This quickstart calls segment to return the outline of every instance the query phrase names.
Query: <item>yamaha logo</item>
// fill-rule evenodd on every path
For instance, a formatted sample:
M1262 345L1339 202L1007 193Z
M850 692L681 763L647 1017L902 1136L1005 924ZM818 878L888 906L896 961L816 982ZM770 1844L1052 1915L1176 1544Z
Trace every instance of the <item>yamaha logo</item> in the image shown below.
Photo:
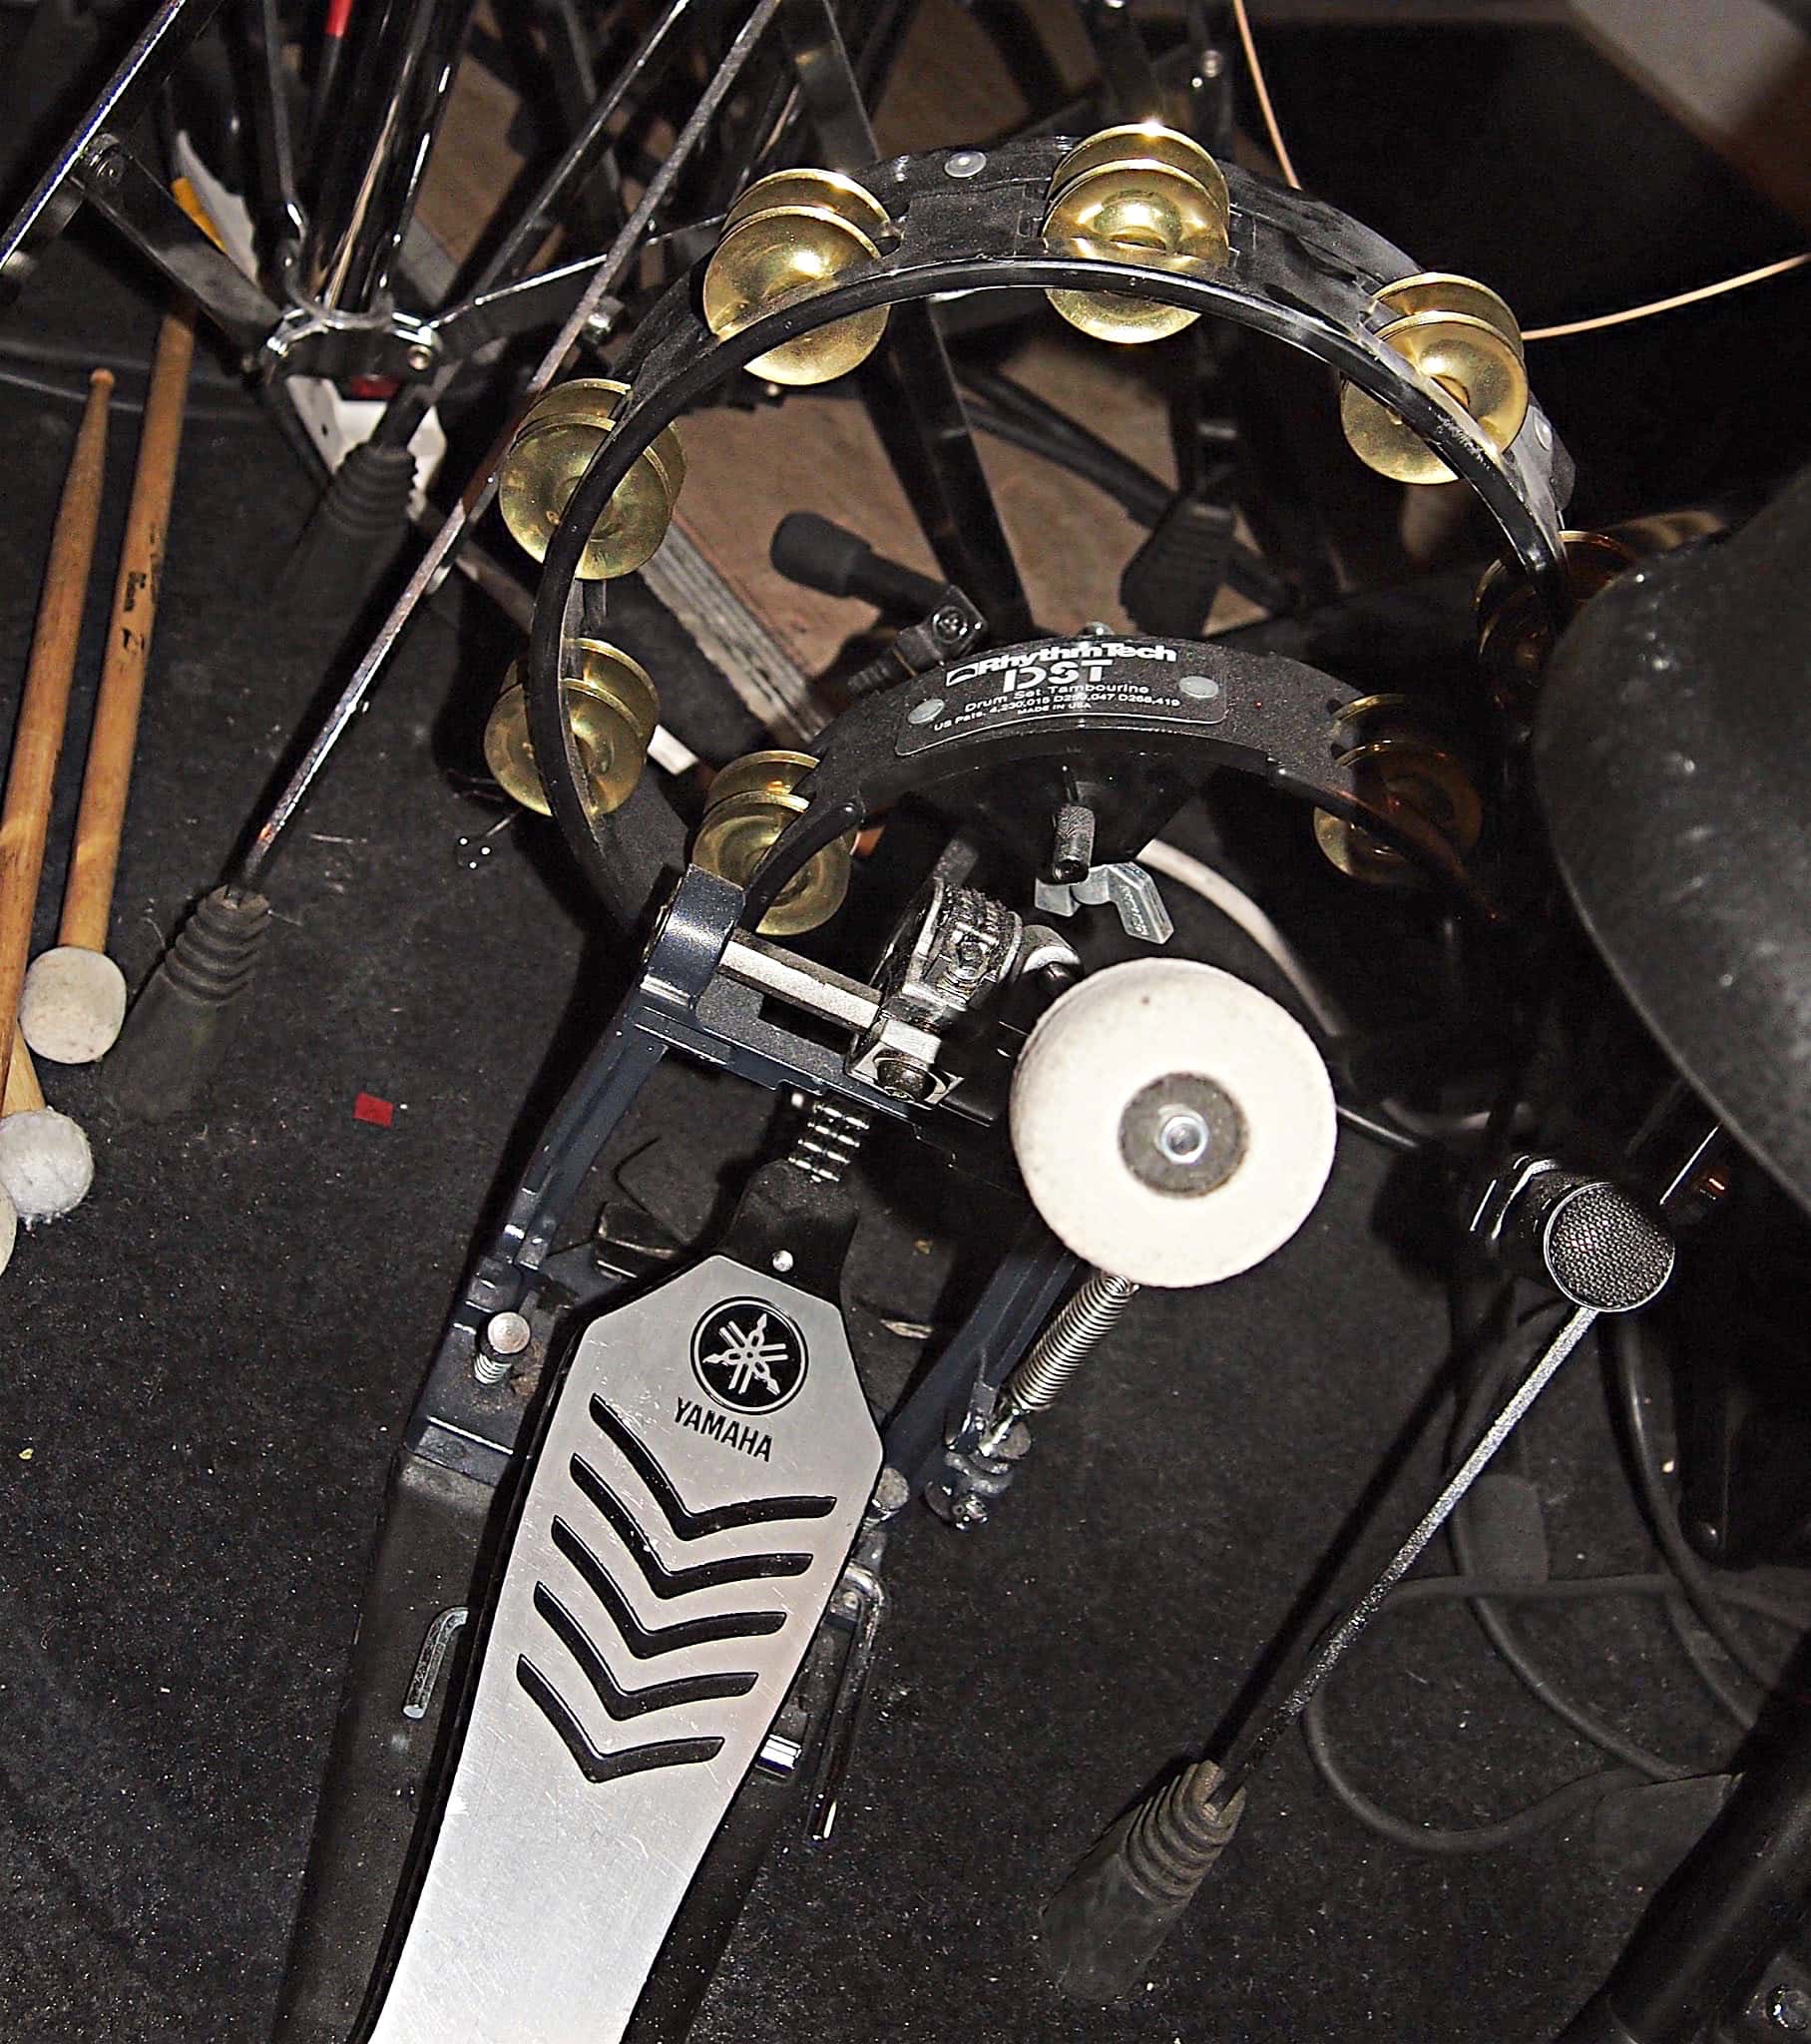
M764 1299L738 1298L718 1303L696 1324L691 1341L692 1373L713 1402L739 1413L768 1414L790 1402L807 1375L807 1352L804 1339L794 1324Z

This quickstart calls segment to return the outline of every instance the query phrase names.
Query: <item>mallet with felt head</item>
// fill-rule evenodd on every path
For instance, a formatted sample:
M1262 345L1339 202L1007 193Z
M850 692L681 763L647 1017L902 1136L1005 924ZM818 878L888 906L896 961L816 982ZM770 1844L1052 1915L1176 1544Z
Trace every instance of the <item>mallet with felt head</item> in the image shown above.
M61 1151L74 1124L43 1109L28 1059L16 1058L17 1019L42 868L56 771L66 721L103 493L108 403L114 378L101 369L94 374L58 510L0 814L0 1102L19 1111L0 1120L0 1185L21 1217L40 1218L51 1210L40 1202L42 1157L32 1138L47 1137Z
M93 1156L85 1133L72 1118L47 1106L23 1037L16 1036L0 1112L0 1185L4 1211L0 1213L0 1269L4 1269L18 1223L23 1222L28 1229L40 1221L57 1218L80 1204L93 1186Z
M107 952L111 908L160 584L195 335L194 310L185 300L164 317L153 364L72 852L70 856L57 946L32 961L21 1000L20 1021L27 1042L38 1056L63 1065L95 1062L115 1044L123 1023L128 995L124 974Z

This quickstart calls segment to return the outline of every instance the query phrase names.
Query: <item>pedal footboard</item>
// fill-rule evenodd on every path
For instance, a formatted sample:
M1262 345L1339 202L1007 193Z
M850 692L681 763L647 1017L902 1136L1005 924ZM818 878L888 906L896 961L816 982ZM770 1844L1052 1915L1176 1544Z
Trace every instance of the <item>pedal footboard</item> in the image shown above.
M835 1306L720 1256L596 1322L579 1340L544 1425L472 1677L466 1722L414 1898L360 2035L375 2044L611 2044L622 2036L702 1859L792 1684L856 1536L879 1465L880 1446Z

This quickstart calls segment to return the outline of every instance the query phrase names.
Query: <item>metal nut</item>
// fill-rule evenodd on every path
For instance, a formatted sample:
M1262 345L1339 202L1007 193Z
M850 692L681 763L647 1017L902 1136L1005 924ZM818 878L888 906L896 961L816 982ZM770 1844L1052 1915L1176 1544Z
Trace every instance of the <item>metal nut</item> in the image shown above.
M880 1090L896 1098L916 1102L928 1101L937 1086L936 1075L929 1067L916 1060L897 1053L888 1053L879 1057L874 1064L875 1082Z
M506 1310L492 1316L485 1329L485 1344L492 1354L513 1358L526 1350L532 1341L532 1327L524 1314L515 1310Z

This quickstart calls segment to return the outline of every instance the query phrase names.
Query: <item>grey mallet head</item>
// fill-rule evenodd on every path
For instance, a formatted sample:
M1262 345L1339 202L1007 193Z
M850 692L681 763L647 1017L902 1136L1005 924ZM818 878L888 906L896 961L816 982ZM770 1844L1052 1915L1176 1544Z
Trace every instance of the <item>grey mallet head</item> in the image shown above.
M69 1117L49 1107L18 1112L0 1120L0 1190L26 1227L67 1214L80 1204L93 1186L94 1168L92 1152L82 1128Z
M33 1055L50 1062L71 1065L97 1062L111 1049L121 1033L129 995L124 975L111 958L99 951L64 944L43 953L29 967L19 1007L19 1024Z

